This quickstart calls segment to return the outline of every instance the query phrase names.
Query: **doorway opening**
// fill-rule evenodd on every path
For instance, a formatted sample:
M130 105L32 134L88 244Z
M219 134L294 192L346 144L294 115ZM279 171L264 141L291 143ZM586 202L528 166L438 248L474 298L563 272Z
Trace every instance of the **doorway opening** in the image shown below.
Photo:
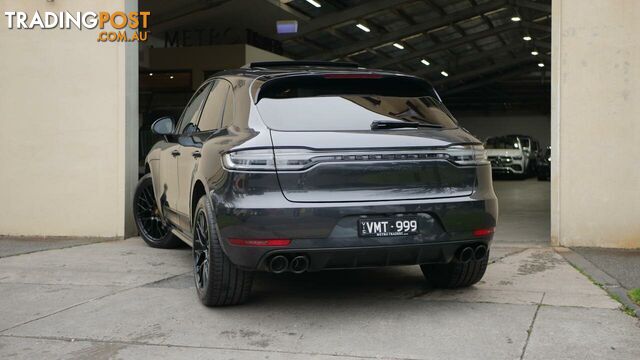
M141 172L145 155L157 139L149 130L151 123L163 115L177 119L194 90L208 77L221 70L240 67L252 61L279 60L337 60L354 62L366 67L394 70L424 78L431 82L462 127L486 143L495 171L494 185L500 201L500 218L495 240L501 243L531 243L548 244L550 236L550 202L551 86L551 1L490 2L433 0L427 1L367 2L351 0L322 1L320 8L304 0L277 1L229 0L208 1L182 0L167 2L140 0L140 9L153 13L150 25L153 32L149 41L140 47L140 154Z

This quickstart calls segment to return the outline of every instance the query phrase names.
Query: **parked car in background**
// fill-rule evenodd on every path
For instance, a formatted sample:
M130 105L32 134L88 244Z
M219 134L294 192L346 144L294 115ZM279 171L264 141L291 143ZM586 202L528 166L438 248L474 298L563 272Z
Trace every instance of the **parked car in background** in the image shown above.
M515 175L524 176L528 164L528 158L523 151L521 143L518 137L511 135L488 138L485 143L485 147L488 159L491 163L492 173L497 174Z
M526 169L526 175L531 176L535 175L537 170L537 164L541 151L539 141L534 138L530 136L524 135L514 135L519 138L522 146L523 152L528 159Z
M550 146L545 149L545 151L540 153L538 158L537 167L537 176L538 180L542 181L546 180L550 180L551 150Z
M352 64L305 62L254 63L244 69L224 71L207 80L194 94L177 123L167 117L156 120L151 129L162 138L150 151L145 162L145 175L140 179L134 198L134 215L140 235L151 247L175 248L181 240L191 246L196 291L202 303L210 307L243 303L250 294L254 271L302 273L308 271L400 265L420 265L423 274L433 285L450 288L467 287L480 281L486 269L499 207L493 188L490 166L481 142L460 127L429 83L419 78L395 72L364 69Z
M492 172L495 174L513 175L524 178L535 174L537 159L539 151L539 142L535 139L529 136L521 135L506 135L487 139L485 143L488 158L492 166Z

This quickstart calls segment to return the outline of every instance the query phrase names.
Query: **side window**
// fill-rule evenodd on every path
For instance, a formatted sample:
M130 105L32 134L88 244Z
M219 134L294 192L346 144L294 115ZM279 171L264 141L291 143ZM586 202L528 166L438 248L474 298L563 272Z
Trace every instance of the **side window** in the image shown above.
M227 98L227 93L229 92L230 86L228 82L224 80L217 80L209 94L204 107L198 126L201 131L207 131L219 129L221 126L223 114L225 109L225 105Z
M207 84L206 86L203 86L198 89L185 109L182 114L177 131L178 134L190 134L198 131L197 127L201 108L204 101L211 87L211 84Z

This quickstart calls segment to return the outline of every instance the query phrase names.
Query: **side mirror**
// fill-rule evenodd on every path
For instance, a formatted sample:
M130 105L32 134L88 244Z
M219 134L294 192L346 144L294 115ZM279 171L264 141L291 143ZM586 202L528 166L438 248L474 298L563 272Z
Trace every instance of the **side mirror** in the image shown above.
M163 136L167 136L173 134L175 126L174 121L171 117L163 117L158 119L151 125L151 129L154 134Z

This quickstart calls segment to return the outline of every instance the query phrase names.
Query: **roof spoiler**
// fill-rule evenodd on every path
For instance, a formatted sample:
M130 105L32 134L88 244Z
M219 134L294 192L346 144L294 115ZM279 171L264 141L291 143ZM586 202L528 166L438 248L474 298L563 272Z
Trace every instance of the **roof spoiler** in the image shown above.
M360 68L358 64L351 62L341 62L319 61L266 61L264 62L253 62L249 64L249 68L266 68L289 67L318 67L341 68L350 68L355 69Z

